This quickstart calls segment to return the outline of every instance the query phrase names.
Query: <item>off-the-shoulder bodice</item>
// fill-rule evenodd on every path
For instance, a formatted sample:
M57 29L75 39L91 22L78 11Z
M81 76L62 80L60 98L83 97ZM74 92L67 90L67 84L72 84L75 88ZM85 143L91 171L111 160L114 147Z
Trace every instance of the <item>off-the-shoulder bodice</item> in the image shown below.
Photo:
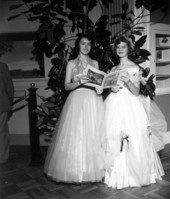
M127 67L123 69L121 69L113 68L112 71L121 71L119 72L123 71L121 72L127 71L130 77L131 82L137 87L139 88L140 77L141 73L140 75L140 71L139 67L134 65L134 66ZM128 94L126 93L131 93L130 91L124 83L124 86L122 86L118 93L124 93Z
M130 80L135 84L136 84L137 87L139 83L140 70L139 67L135 66L133 67L128 67L124 69L119 69L113 68L112 71L121 71L119 72L123 71L127 71L130 76Z
M135 84L138 84L135 86L138 86L139 82L139 78L140 72L138 71L140 71L139 67L129 67L131 68L127 68L127 72L128 72L130 76L130 80Z

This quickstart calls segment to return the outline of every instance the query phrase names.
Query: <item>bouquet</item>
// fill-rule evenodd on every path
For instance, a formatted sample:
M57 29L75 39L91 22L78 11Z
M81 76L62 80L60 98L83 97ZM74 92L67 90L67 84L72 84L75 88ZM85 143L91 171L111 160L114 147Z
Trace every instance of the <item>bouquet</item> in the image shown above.
M140 67L140 73L141 71L140 76L140 94L144 95L145 97L149 96L152 101L155 95L155 91L156 87L153 81L153 80L155 76L154 74L153 74L148 77L148 76L150 72L150 68L148 67L144 69L145 68Z

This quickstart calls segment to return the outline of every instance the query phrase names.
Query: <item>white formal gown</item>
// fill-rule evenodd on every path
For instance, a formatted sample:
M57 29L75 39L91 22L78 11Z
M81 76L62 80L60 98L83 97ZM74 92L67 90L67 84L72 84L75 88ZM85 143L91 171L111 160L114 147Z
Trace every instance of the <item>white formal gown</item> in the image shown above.
M161 180L164 172L161 162L155 150L151 137L149 126L150 126L147 114L145 109L141 101L138 97L134 95L124 86L119 92L115 93L112 92L106 99L104 104L105 106L104 122L105 126L106 134L105 138L103 138L103 147L105 150L106 155L105 166L105 183L110 187L120 189L127 187L137 187L150 184L155 183L157 179ZM132 68L127 68L127 70L130 75L131 81L138 85L139 80L138 75L139 70L137 66Z
M75 183L92 182L101 181L104 174L103 162L103 158L101 155L101 145L100 143L102 131L100 127L101 121L103 114L103 101L101 96L96 94L97 91L86 88L78 88L70 93L63 108L58 125L56 129L46 157L44 171L48 177L58 182ZM75 81L78 74L83 74L84 69L81 67L80 60L76 59L75 61L75 67L73 73L72 80ZM93 62L89 59L89 64L93 66Z

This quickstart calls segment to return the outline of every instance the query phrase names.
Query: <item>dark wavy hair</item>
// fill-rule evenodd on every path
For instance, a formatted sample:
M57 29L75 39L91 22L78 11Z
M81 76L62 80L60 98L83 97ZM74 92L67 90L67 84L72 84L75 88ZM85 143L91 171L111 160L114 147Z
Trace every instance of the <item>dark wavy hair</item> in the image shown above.
M115 54L115 58L116 56L118 63L119 61L119 57L116 52L116 49L118 45L122 42L126 43L128 48L128 58L133 61L133 49L131 43L127 38L123 36L119 36L117 39L116 37L113 48L113 53Z
M81 34L77 39L75 42L75 47L74 48L71 56L70 59L74 59L75 58L79 55L80 49L80 43L83 38L84 38L88 39L91 43L91 49L89 53L90 58L91 57L91 53L94 45L93 43L94 43L90 36L85 34Z

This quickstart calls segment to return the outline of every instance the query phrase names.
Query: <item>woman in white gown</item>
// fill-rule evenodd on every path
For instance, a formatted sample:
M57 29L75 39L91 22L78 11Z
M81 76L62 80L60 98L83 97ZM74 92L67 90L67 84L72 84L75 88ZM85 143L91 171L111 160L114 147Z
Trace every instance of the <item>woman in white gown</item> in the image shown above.
M156 152L150 137L149 122L144 106L139 97L139 67L127 57L130 52L130 43L125 37L121 37L116 40L115 45L116 52L120 60L119 65L113 69L123 74L120 79L124 84L122 87L116 86L112 88L112 91L106 99L104 103L105 107L104 122L105 123L106 135L103 146L105 147L106 154L105 177L104 182L110 187L120 189L127 187L137 187L151 184L156 182L156 179L161 180L164 172L161 162Z
M59 122L58 128L56 128L54 136L48 150L47 156L45 162L45 166L44 171L47 176L54 180L58 182L75 183L92 182L101 181L103 177L104 172L101 154L100 152L101 148L100 140L102 131L99 127L103 114L103 100L101 96L96 93L96 90L93 90L87 87L83 87L81 84L82 80L86 83L85 73L86 75L86 68L88 64L98 69L98 65L97 61L91 59L88 55L91 49L91 43L90 39L86 36L81 36L77 41L78 56L75 60L70 60L67 65L65 83L65 90L72 90L67 99L64 106L58 124Z

